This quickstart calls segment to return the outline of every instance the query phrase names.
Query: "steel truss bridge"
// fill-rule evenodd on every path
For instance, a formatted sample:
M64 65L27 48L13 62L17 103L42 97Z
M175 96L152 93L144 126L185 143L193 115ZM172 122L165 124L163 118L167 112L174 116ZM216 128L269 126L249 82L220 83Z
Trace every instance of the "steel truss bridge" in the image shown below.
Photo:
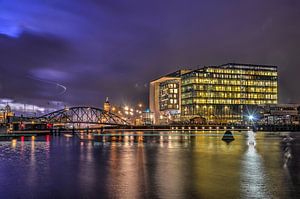
M40 117L34 118L36 120L42 122L53 124L71 124L77 127L83 125L114 125L125 126L130 125L127 121L116 115L110 112L105 111L101 109L92 107L70 107L72 108L67 108L52 112L47 114Z

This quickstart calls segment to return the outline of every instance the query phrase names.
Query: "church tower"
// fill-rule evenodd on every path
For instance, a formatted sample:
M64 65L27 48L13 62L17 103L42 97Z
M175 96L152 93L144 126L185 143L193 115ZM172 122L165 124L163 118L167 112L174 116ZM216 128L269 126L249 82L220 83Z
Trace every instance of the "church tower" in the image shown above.
M110 104L108 98L109 97L107 97L105 102L103 106L103 110L109 112L110 112Z

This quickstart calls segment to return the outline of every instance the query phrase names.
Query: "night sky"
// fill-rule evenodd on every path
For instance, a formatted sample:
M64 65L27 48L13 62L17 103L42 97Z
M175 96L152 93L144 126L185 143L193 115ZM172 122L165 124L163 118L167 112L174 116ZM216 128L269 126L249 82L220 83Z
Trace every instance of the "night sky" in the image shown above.
M156 0L146 1L138 0L21 0L0 0L0 98L10 98L16 102L29 103L45 106L50 103L61 102L70 105L88 105L101 106L106 96L110 97L111 101L118 104L128 104L142 101L146 104L148 96L148 82L160 76L186 66L190 68L195 68L199 65L217 65L229 62L275 65L279 66L280 84L280 102L300 102L300 0L207 0L183 1L173 0L168 1Z

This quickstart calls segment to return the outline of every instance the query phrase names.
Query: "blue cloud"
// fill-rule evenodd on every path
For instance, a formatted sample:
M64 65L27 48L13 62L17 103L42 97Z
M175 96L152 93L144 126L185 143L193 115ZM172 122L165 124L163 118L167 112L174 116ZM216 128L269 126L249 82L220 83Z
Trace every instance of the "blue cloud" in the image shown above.
M21 35L23 31L21 27L17 24L11 21L6 20L2 19L2 21L0 18L0 34L2 34L10 37L17 38Z

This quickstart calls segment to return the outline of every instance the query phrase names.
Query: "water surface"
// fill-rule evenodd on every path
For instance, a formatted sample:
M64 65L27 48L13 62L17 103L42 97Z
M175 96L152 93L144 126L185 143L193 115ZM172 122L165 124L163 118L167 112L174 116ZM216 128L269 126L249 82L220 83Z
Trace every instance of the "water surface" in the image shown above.
M34 140L0 141L0 198L126 198L130 199L139 198L241 198L300 198L300 153L300 133L259 133L235 132L235 141L228 143L221 141L222 133L197 132L197 136L172 136L171 131L169 136L145 137L143 141L101 142L81 141L77 138L69 138L62 136L57 136L45 138L41 137Z

